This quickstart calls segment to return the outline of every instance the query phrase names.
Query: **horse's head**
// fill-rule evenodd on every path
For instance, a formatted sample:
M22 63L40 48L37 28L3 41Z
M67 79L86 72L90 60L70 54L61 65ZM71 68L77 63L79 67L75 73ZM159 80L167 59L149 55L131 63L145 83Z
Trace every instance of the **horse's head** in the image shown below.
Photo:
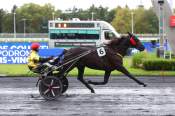
M128 32L130 45L132 48L135 48L139 50L140 51L144 51L145 47L144 46L138 38L138 37Z

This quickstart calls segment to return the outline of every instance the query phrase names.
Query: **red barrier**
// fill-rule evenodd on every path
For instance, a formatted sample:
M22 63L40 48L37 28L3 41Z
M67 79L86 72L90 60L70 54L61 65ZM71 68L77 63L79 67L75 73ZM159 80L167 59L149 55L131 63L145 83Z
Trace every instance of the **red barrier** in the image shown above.
M175 16L170 16L170 24L169 22L170 26L171 27L175 27Z

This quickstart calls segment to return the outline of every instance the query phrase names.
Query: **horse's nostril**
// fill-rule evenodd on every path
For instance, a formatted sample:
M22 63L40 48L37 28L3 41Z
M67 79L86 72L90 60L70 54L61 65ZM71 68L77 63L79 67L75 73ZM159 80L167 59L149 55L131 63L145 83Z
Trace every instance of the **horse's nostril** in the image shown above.
M145 49L144 45L143 48L144 49Z
M140 51L144 51L145 49L145 47L144 46L140 46L139 49Z
M142 51L146 50L145 49L144 45L142 48Z

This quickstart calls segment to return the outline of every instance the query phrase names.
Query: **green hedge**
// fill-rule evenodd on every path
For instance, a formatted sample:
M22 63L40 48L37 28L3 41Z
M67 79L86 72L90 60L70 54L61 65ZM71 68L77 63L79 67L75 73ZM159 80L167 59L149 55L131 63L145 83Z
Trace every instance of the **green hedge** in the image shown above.
M132 66L135 68L140 68L142 63L144 62L142 61L144 57L144 53L139 53L135 54L132 58Z
M153 54L152 54L145 52L140 52L142 53L135 54L132 59L132 67L136 68L140 68L146 70L150 70L148 71L153 70L153 71L157 70L161 71L162 70L171 71L175 71L175 59L170 60L168 59L157 58L155 53Z
M151 55L146 52L139 52L141 53L134 54L134 56L132 58L132 67L137 68L143 68L143 64L144 60L148 59L153 56Z
M143 63L143 68L146 70L164 70L175 71L175 60L161 59L148 59L150 60L145 60Z

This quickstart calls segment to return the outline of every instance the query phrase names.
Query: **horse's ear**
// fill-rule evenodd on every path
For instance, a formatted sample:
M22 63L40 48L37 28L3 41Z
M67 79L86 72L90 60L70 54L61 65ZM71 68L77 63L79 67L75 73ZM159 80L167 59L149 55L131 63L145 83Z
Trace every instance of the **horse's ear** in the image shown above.
M133 36L134 35L129 32L127 32L130 38L131 37Z

